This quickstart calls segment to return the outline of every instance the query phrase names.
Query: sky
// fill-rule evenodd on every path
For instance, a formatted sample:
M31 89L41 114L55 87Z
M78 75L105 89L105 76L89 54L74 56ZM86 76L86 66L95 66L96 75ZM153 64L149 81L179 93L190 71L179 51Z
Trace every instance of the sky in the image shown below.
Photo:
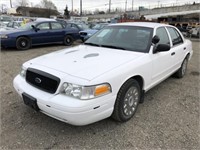
M143 6L147 8L151 8L157 6L164 6L171 5L172 7L173 3L175 6L176 4L179 5L187 3L191 3L195 1L196 2L200 2L200 0L159 0L133 0L134 4L133 2L134 9L138 9L139 6ZM100 10L106 11L109 7L108 2L109 4L109 0L82 0L82 4L83 10L86 10L93 11L98 8ZM79 10L80 6L80 0L55 0L51 0L56 6L58 10L58 11L63 12L64 8L65 10L66 5L68 5L68 10L71 11L72 7L72 1L73 1L73 9ZM111 0L111 9L116 8L126 9L125 8L125 2L126 0ZM0 0L0 5L3 4L7 5L7 8L10 8L10 0ZM41 0L26 0L29 1L29 5L35 5L41 2ZM127 0L127 5L127 9L132 9L132 0ZM18 0L12 0L13 6L15 6Z

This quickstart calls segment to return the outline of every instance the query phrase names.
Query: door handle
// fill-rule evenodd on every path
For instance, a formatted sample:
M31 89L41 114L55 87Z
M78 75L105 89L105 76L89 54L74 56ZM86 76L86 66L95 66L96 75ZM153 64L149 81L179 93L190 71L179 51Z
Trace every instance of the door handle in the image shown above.
M184 50L186 50L186 47L184 47Z
M172 51L171 56L175 55L175 52L173 52Z

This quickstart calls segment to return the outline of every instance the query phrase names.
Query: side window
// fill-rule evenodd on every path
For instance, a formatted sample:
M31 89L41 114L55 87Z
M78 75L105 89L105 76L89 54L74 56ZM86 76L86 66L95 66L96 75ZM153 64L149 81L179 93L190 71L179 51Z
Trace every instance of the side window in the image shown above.
M169 27L167 27L168 30L172 40L173 45L179 45L177 44L183 43L182 37L180 35L176 29Z
M51 25L52 29L63 29L63 27L60 23L52 22Z
M14 23L14 27L18 27L19 26L15 21Z
M67 28L71 28L71 24L67 24L66 27Z
M156 31L156 35L160 38L159 44L166 44L170 45L170 42L166 29L162 27L160 29L159 27Z
M42 23L37 26L37 28L39 28L41 30L46 30L50 29L48 21L47 23Z
M80 29L74 24L72 24L72 28L76 29Z
M9 22L7 25L7 27L12 27L13 22Z

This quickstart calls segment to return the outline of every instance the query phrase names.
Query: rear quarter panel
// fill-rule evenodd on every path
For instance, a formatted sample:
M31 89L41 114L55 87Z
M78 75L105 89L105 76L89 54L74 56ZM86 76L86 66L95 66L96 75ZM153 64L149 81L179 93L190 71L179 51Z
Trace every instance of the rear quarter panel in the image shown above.
M65 28L65 35L71 35L74 39L75 40L80 39L79 30L77 30L73 28Z

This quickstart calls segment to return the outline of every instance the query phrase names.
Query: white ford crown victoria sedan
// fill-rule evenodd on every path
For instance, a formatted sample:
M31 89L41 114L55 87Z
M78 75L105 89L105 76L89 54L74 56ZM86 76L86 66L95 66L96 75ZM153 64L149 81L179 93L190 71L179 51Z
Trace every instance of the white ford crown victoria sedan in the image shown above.
M55 52L36 58L24 63L20 74L15 77L14 82L14 87L18 93L23 99L24 103L37 111L39 111L59 120L66 122L73 125L86 125L106 118L112 116L116 121L125 122L132 118L136 111L139 103L143 102L144 93L168 77L173 74L179 78L181 78L185 75L188 61L191 57L193 52L191 42L185 39L179 31L175 27L163 24L138 22L139 23L125 23L109 25L87 40L84 44L74 47Z

